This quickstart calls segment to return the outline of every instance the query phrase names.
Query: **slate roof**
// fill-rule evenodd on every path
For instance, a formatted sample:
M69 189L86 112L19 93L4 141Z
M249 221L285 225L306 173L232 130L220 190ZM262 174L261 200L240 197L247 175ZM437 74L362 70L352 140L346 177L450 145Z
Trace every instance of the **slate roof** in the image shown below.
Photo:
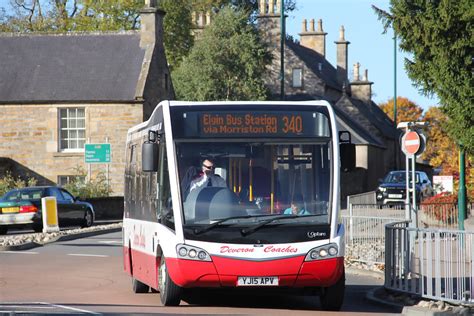
M371 134L362 126L343 111L333 104L332 106L336 115L337 122L337 126L339 131L350 131L352 138L352 143L359 145L363 144L368 146L368 144L376 146L386 148L382 141L375 136ZM301 93L303 94L298 94L286 96L285 100L292 101L302 101L320 99L324 99L324 97L320 97L312 95ZM331 103L330 101L327 102Z
M70 102L89 101L93 102L118 101L134 101L137 82L141 70L144 57L144 50L139 47L140 35L136 32L117 32L113 33L80 33L54 34L0 34L0 104L17 103Z
M368 143L379 146L384 146L382 141L375 136L371 135L366 128L361 125L347 113L337 106L343 107L349 103L356 108L358 113L364 117L380 131L383 136L392 139L398 139L399 132L394 128L393 123L383 111L372 101L368 104L358 99L343 95L342 91L342 87L337 80L337 70L327 61L325 57L313 50L303 46L288 39L284 44L290 49L306 64L308 68L320 78L329 86L337 90L341 91L341 97L336 103L334 108L338 117L347 124L346 128L340 126L343 130L352 127L354 132L361 136L360 143ZM294 100L298 99L305 100L318 98L318 96L298 95L291 98Z
M308 68L320 78L329 86L338 90L342 91L342 87L337 80L337 71L327 60L324 56L313 50L303 46L290 40L286 40L285 45L290 49L302 60L303 60Z
M390 139L398 139L400 131L395 128L393 122L374 102L366 103L358 99L349 97L344 95L336 104L335 108L339 106L342 107L347 106L347 103L349 103L356 108L360 115L364 116L374 126L380 131L382 135Z

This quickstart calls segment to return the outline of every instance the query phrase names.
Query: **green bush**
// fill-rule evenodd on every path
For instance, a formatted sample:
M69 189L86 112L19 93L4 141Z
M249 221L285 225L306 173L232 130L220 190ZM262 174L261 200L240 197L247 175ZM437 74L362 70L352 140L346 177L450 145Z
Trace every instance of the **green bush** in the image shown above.
M33 178L30 177L25 180L20 177L16 177L16 178L12 175L10 171L7 171L5 175L1 178L0 179L0 196L2 196L7 192L13 189L17 188L21 188L29 186L35 186L37 183L37 179Z
M74 168L76 177L75 177L67 184L63 186L68 191L75 196L83 199L88 198L103 197L107 197L110 195L111 191L110 187L107 182L107 179L104 172L99 172L95 177L86 181L82 180L85 179L87 174L84 168L80 166Z

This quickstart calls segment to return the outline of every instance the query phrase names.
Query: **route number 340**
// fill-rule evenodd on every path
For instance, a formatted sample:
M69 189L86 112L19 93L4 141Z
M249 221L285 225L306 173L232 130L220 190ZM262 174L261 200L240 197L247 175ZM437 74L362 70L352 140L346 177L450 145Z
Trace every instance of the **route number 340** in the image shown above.
M283 127L282 131L285 133L300 133L304 130L303 129L302 117L298 115L296 116L293 115L289 116L284 116L283 119Z

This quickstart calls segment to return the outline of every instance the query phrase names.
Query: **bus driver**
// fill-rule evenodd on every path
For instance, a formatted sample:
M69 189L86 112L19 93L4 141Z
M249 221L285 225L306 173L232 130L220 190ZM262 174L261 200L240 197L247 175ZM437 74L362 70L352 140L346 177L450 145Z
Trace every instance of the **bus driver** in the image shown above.
M215 187L227 187L225 180L219 176L214 174L214 164L212 160L208 158L203 161L202 166L202 171L197 178L192 181L190 185L190 192L197 188L200 188L208 186Z

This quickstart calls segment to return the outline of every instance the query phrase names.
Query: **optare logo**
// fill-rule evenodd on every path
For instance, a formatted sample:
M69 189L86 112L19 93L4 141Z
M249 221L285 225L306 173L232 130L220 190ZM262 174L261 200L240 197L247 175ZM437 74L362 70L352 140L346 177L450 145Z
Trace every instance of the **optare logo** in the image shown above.
M321 237L325 237L326 235L326 233L324 232L319 232L309 231L311 232L307 232L307 237L313 239L311 238Z

